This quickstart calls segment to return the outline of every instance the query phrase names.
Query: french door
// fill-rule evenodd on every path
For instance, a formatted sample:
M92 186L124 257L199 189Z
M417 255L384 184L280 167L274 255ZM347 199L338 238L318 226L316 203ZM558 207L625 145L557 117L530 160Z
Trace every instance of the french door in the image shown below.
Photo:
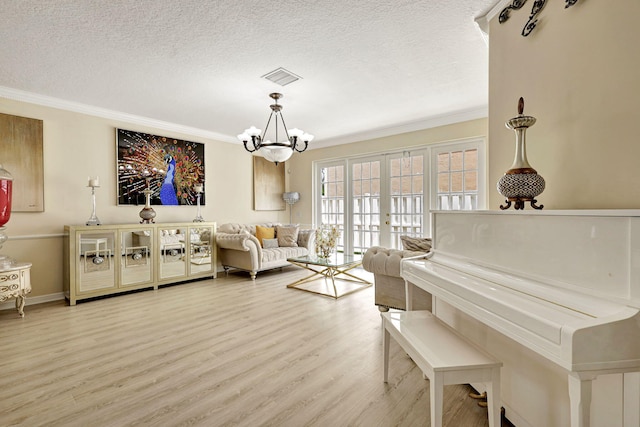
M364 158L348 159L320 167L320 209L318 218L322 224L329 224L338 226L342 233L339 249L354 253L362 253L372 246L401 247L399 235L424 236L427 219L424 201L429 199L424 192L428 187L425 182L426 150L420 150L415 152L409 152L373 156Z

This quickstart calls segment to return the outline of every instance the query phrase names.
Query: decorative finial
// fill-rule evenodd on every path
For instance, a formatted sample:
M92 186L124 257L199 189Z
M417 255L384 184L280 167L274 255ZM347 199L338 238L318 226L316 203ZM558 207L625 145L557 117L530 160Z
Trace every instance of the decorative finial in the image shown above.
M518 113L519 115L523 115L524 107L524 101L523 97L521 97L519 98L518 107Z

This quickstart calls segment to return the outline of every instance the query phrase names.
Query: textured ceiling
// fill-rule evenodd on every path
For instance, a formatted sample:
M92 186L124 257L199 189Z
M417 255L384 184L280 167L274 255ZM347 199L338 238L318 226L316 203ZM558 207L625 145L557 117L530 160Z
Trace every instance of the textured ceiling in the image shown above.
M320 146L427 127L431 124L486 115L488 83L488 48L473 19L489 10L496 0L353 0L208 1L202 0L0 0L0 94L16 91L128 114L204 131L207 135L229 142L251 124L263 129L268 115L271 92L283 92L283 114L288 126L300 128L317 136L314 145ZM260 77L281 66L303 78L283 88Z

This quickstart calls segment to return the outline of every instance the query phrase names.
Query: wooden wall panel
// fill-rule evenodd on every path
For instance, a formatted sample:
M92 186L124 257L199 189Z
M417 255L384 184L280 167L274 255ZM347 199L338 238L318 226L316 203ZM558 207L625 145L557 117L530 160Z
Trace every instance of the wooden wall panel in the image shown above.
M0 113L0 164L13 175L12 212L44 212L44 179L43 156L43 121L35 119L9 115Z
M259 211L269 211L286 210L286 205L282 197L282 195L285 190L285 163L279 163L278 165L259 156L253 156L254 176L254 210Z

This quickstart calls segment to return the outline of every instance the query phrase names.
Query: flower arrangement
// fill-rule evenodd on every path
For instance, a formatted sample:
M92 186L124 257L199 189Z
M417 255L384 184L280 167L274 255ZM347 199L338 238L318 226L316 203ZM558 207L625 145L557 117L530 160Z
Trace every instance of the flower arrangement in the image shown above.
M339 229L334 225L329 226L327 225L321 225L316 231L315 251L317 255L324 258L328 257L335 251L340 234Z

